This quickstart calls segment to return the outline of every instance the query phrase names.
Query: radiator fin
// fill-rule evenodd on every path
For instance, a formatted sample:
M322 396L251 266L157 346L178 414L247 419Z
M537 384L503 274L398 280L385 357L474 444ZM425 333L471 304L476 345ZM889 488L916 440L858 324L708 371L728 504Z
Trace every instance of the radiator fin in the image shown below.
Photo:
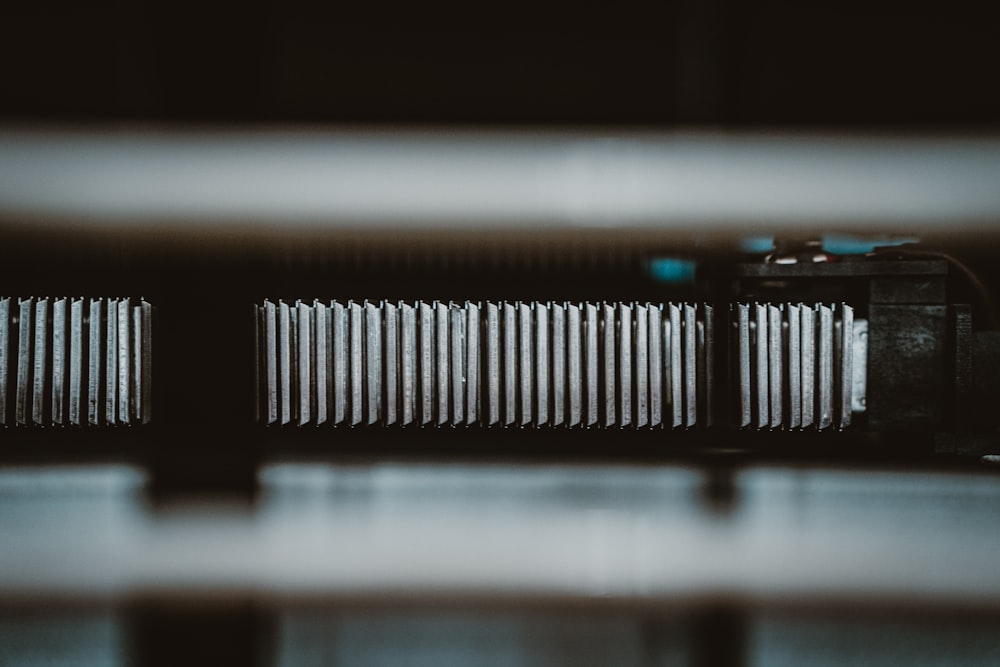
M855 347L861 344L855 334L854 309L846 304L817 304L810 306L799 303L767 304L735 304L733 308L734 355L736 360L734 375L738 385L737 423L744 428L767 429L843 429L851 425L855 376L865 370L854 367Z
M707 423L711 401L712 363L711 307L699 304L499 302L475 303L415 302L266 302L256 307L258 419L270 425L333 425L542 427L689 428Z
M152 307L147 301L124 298L86 299L69 297L49 298L24 298L0 297L0 426L122 426L149 422L152 416L151 380L152 362Z

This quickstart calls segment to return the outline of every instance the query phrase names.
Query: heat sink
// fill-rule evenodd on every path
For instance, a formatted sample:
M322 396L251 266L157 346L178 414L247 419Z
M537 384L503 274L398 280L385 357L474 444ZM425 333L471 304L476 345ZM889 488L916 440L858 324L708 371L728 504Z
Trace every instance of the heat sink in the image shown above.
M124 298L87 299L83 298L20 298L0 297L0 426L116 426L146 423L151 419L152 307L147 301Z
M854 319L854 309L846 304L809 306L799 303L755 303L734 305L734 322L736 346L739 423L741 427L764 429L846 428L851 424L853 412L864 412L864 394L866 375L867 321Z
M500 302L496 303L392 302L266 302L254 308L257 331L258 420L267 424L425 426L687 428L710 423L714 367L713 307L702 304Z

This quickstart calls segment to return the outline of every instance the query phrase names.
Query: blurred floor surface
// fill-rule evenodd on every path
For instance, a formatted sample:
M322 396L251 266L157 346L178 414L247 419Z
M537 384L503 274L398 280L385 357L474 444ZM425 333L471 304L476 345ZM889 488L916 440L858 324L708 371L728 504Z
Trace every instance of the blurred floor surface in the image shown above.
M922 664L1000 660L1000 637L992 629L1000 613L1000 578L993 563L1000 543L1000 483L989 474L749 467L734 470L726 499L711 501L707 474L695 467L643 466L382 463L370 465L284 463L262 469L260 501L252 507L209 500L152 509L144 500L145 473L127 466L5 468L0 475L0 664L119 664L135 651L135 599L248 600L267 630L259 654L275 664L580 664L580 655L595 656L601 664L700 664L713 627L748 664L840 664L856 659Z

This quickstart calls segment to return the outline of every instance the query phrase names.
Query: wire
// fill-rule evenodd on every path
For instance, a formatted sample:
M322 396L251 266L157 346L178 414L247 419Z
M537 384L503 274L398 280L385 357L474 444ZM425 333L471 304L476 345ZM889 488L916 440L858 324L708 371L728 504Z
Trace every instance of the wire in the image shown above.
M942 251L922 249L918 250L895 246L895 247L876 248L872 253L881 255L892 254L915 259L941 259L946 261L965 278L969 285L977 295L987 319L990 329L1000 329L1000 313L988 287L970 267L954 256Z

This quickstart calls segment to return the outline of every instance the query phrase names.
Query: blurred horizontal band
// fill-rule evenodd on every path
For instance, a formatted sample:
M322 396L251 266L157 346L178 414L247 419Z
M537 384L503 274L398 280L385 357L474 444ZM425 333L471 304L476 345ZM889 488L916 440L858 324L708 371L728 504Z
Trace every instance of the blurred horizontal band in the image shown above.
M202 235L401 232L500 233L529 229L535 233L624 232L663 234L724 233L736 230L832 230L930 232L991 230L1000 214L1000 136L917 137L852 135L643 133L571 132L346 131L268 130L230 132L42 131L0 128L0 225L43 224L87 231L170 232Z

